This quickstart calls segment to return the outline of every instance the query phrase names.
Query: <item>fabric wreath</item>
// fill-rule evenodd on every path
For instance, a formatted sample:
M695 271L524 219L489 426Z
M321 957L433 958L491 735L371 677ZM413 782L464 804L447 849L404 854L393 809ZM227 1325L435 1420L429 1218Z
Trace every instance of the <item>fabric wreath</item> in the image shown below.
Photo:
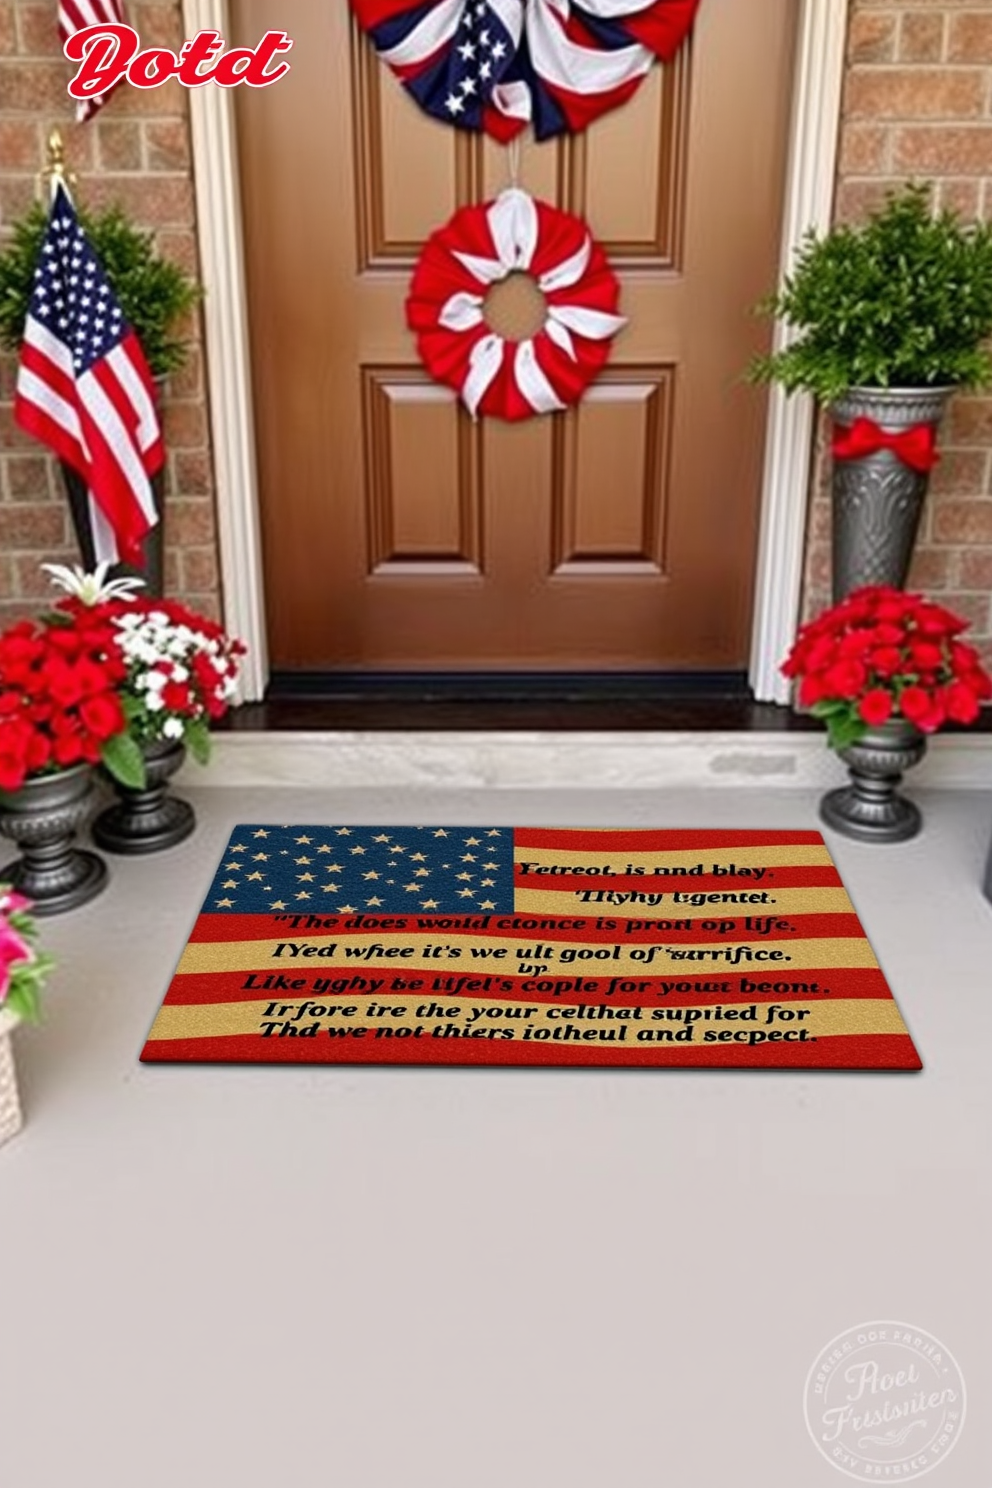
M434 118L465 129L487 132L505 143L531 122L538 140L585 129L593 119L627 101L655 62L673 57L692 26L699 0L419 0L351 0L353 11L379 53L424 110Z
M594 241L585 222L511 186L490 203L462 208L427 241L414 272L406 307L409 327L416 333L419 356L434 379L455 389L474 419L480 413L513 421L561 409L577 402L608 359L610 340L627 321L616 313L620 286L601 247ZM505 340L487 326L483 307L488 289L514 272L530 273L545 299L546 320L535 336L517 342Z

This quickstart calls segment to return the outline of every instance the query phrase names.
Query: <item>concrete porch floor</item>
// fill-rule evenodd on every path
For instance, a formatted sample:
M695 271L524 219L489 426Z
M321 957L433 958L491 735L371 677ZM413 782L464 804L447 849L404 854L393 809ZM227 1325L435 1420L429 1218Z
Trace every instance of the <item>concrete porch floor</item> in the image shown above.
M505 1488L821 1488L844 1481L809 1441L801 1407L806 1372L827 1341L856 1323L897 1320L935 1333L962 1365L970 1406L960 1445L927 1481L945 1488L984 1488L992 1482L992 1354L988 1346L988 1257L992 1252L992 909L979 890L992 824L992 790L916 790L926 831L904 847L873 848L825 835L926 1066L922 1074L498 1071L139 1066L138 1055L231 828L238 821L815 827L818 789L744 789L218 788L185 776L201 825L188 844L146 861L111 860L112 886L93 906L44 923L45 942L59 957L43 1028L14 1034L26 1128L0 1152L0 1253L6 1282L0 1314L0 1482L8 1488Z

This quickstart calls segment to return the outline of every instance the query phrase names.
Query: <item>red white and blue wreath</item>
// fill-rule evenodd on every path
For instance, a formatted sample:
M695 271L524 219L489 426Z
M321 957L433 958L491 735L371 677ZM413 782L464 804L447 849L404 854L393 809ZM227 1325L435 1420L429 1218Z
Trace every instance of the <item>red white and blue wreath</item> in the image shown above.
M414 272L407 304L407 322L416 335L419 355L434 379L455 389L474 418L480 413L513 421L561 409L577 402L608 359L611 339L626 322L617 312L620 287L601 246L594 241L585 222L511 186L490 203L462 208L427 241ZM486 323L484 304L489 288L516 272L530 273L544 297L547 318L535 336L515 342L500 337Z
M656 61L673 57L691 28L700 0L420 0L351 0L353 11L382 57L425 111L433 117L461 128L485 132L504 142L532 123L537 140L585 129L597 116L626 102Z

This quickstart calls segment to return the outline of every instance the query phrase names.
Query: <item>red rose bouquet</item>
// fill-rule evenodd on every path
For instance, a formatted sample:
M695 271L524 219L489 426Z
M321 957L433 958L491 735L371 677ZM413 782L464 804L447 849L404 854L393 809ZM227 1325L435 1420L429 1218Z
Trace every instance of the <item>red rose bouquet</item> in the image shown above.
M948 721L966 724L976 721L983 701L992 698L992 680L982 666L977 650L959 640L968 623L926 598L884 586L869 586L855 592L802 627L782 670L787 677L800 679L798 702L826 721L831 746L839 750L857 742L870 728L901 717L926 733L933 733Z
M17 791L28 778L83 763L110 763L114 739L127 733L127 721L119 692L127 671L125 660L113 643L113 632L107 617L95 610L20 621L0 634L0 791Z
M39 1018L39 991L54 963L51 957L37 950L35 924L29 913L31 903L6 885L0 884L0 1011L9 1011L28 1021L37 1022Z

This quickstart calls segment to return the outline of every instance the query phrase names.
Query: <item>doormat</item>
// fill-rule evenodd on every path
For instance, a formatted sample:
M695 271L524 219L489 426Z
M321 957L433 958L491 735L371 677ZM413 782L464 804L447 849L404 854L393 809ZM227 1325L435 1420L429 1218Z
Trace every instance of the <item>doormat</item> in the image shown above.
M143 1051L142 1061L515 1066L793 1068L916 1070L923 1066L841 880L819 832L249 825L235 829Z

